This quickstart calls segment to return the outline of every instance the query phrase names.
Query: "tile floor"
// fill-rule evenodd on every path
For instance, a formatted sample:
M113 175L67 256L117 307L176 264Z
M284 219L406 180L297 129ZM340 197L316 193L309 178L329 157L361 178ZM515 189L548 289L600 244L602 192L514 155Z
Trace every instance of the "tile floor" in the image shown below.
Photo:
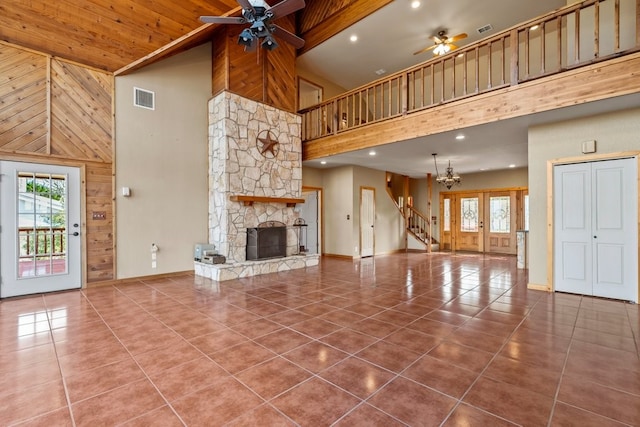
M77 426L127 425L132 426L228 426L403 426L513 426L615 426L640 424L639 306L594 298L526 290L527 273L515 268L515 258L471 255L401 254L354 261L324 258L318 267L217 284L191 275L173 278L0 301L0 425Z

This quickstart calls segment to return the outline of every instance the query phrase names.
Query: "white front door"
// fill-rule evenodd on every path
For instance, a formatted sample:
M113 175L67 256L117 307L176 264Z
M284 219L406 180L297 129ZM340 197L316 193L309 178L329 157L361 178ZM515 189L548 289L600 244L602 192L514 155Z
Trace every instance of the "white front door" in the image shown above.
M555 290L638 302L638 258L637 159L629 158L558 166L554 168L554 280Z
M361 188L361 201L360 224L361 231L360 234L361 247L360 256L363 257L374 256L374 241L375 209L375 190L368 188Z
M0 250L0 298L77 288L81 286L82 267L81 252L81 227L80 172L78 168L6 161L0 161L0 233L1 237Z

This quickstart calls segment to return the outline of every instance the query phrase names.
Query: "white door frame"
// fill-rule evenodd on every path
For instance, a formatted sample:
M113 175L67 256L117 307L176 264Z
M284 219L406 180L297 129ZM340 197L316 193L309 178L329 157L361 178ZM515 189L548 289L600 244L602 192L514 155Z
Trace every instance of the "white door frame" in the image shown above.
M360 216L359 220L360 226L360 236L359 249L360 257L375 256L375 228L376 208L375 203L376 189L373 187L360 186ZM363 219L364 205L363 200L365 191L368 191L372 193L371 207L372 213L371 223L367 222L366 224ZM363 243L364 239L363 236L365 232L371 232L371 253L365 252L363 249Z
M22 156L1 156L0 162L8 164L4 168L15 169L17 165L27 169L31 168L35 171L43 170L43 173L62 173L70 177L68 190L76 193L75 201L69 201L77 209L75 218L67 217L67 233L73 234L77 232L79 235L73 237L76 241L77 250L73 260L69 260L68 268L70 272L59 277L74 277L72 285L64 289L83 288L86 281L86 270L85 266L86 254L86 222L85 218L86 214L85 205L86 201L85 192L86 173L84 165L71 162L54 162L49 159L45 160L26 158ZM14 238L5 234L14 232L8 230L3 235L3 245L6 251L6 245L13 246ZM63 289L38 289L43 285L38 284L32 289L31 293L49 292ZM1 176L5 184L16 185L14 176ZM13 292L2 292L2 297L12 296ZM9 209L14 210L13 202ZM72 184L71 179L78 180ZM55 278L59 276L43 276ZM1 275L5 277L5 271Z
M638 163L638 172L640 175L640 151L623 152L589 155L568 158L556 159L547 161L547 284L547 290L555 292L554 273L555 242L554 229L554 167L558 165L620 159L634 157ZM639 193L636 198L639 207L638 211L640 215L640 186ZM640 277L640 261L636 265L638 277ZM636 238L636 242L640 242L640 229ZM640 297L640 282L636 293Z

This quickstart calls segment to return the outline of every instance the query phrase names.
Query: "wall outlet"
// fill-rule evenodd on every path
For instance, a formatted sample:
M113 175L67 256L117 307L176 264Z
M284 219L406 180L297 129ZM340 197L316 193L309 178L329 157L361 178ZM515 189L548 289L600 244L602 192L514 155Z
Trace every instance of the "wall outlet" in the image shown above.
M354 251L356 254L358 251L358 246L355 246Z
M156 269L157 267L157 263L156 261L152 261L151 263L151 267L152 269Z

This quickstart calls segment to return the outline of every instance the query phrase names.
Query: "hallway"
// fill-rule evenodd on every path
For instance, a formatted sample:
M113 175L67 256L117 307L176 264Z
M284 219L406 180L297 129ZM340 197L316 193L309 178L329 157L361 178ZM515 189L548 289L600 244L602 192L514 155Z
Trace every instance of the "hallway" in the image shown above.
M507 426L616 426L640 424L640 311L637 305L586 297L527 290L527 271L515 269L516 257L435 253L431 255L408 253L359 260L323 258L317 267L218 283L190 275L0 301L0 426L26 425L69 426L127 425L340 426L466 425Z

